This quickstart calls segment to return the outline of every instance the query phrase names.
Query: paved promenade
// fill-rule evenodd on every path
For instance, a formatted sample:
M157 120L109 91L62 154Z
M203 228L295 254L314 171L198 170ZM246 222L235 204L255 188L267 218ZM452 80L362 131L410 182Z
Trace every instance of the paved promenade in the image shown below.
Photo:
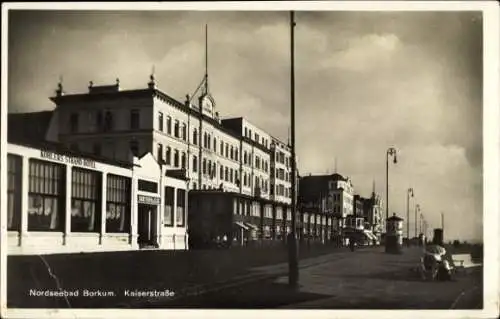
M416 266L421 255L421 248L406 248L401 255L386 254L383 247L369 247L352 252L345 248L334 253L300 260L300 286L298 290L293 290L288 287L288 263L252 268L249 274L233 279L222 285L207 290L201 295L193 295L167 304L174 307L203 308L283 308L306 309L476 309L482 308L482 283L481 268L476 269L473 273L460 273L450 282L423 282L411 269Z
M335 308L394 309L437 309L464 308L482 308L482 267L471 273L458 273L452 282L424 282L410 269L417 264L422 250L418 248L406 248L401 255L384 254L382 246L374 249L367 249L338 254L334 260L309 267L301 268L300 273L300 292L324 295L328 297L286 306L288 308ZM274 282L285 284L289 278L285 276L281 276ZM460 297L465 294L467 298L462 301Z

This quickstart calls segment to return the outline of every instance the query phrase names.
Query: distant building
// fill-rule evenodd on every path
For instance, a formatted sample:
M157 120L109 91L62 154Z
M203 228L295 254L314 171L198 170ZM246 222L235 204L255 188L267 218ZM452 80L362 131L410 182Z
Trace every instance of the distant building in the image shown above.
M233 192L221 192L214 190L192 190L189 195L190 199L188 218L190 222L189 229L190 249L198 249L213 248L217 246L247 246L274 240L278 242L286 240L286 234L291 231L291 207L287 204ZM220 242L223 237L229 238L229 242Z
M332 216L332 233L338 235L342 234L342 230L346 227L346 217L353 214L354 204L354 189L351 180L336 173L329 175L314 175L304 176L300 178L299 187L299 193L298 202L301 208L306 209L317 209L328 218Z

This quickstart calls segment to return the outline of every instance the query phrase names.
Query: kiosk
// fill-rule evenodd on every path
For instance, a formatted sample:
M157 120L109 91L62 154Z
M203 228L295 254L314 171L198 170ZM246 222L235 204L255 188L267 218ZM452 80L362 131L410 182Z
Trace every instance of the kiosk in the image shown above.
M385 240L385 249L386 253L390 253L397 254L402 253L403 237L403 219L399 217L394 213L393 216L387 219L387 232Z

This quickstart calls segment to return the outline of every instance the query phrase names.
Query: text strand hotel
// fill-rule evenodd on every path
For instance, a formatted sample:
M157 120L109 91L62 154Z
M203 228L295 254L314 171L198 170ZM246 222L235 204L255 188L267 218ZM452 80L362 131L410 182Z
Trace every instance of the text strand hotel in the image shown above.
M214 101L206 89L198 98L198 107L188 99L185 103L181 103L159 90L152 75L147 89L120 90L118 79L115 85L97 86L90 83L88 92L83 94L65 94L61 83L52 100L56 106L53 112L34 113L46 117L48 125L36 131L39 120L31 118L37 123L28 124L29 114L18 114L24 118L17 126L12 120L16 115L9 116L8 173L8 211L9 251L13 253L64 252L133 249L140 247L155 247L163 249L188 249L187 211L189 190L220 190L274 203L286 209L291 201L290 151L288 146L242 118L220 120ZM32 135L29 139L16 136L30 131ZM288 220L291 216L281 216Z

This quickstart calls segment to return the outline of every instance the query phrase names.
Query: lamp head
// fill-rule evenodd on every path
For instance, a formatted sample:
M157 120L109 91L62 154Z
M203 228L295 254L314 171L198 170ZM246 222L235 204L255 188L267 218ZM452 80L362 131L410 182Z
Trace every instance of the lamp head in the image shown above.
M397 164L397 157L395 151L394 154L394 158L393 163L396 164Z

